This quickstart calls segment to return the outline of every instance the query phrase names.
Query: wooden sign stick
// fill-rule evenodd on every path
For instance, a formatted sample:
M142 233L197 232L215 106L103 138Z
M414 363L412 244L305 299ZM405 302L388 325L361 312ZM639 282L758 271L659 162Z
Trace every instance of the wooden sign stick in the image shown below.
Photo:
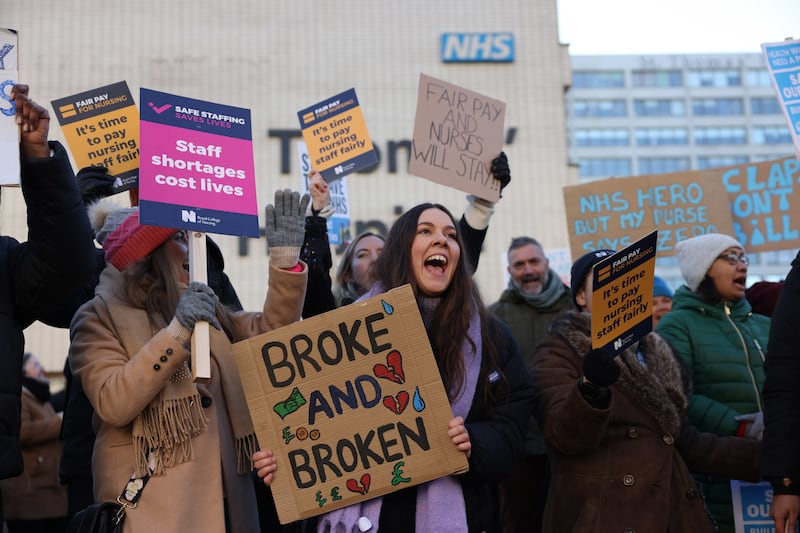
M193 381L210 379L210 337L209 322L199 321L195 323L191 343L191 368ZM190 280L208 283L206 237L204 232L189 231L189 254Z

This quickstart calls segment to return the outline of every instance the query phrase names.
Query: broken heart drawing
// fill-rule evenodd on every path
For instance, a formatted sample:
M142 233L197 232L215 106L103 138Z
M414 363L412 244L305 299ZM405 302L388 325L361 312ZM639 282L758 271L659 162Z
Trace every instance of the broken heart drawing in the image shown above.
M371 479L370 474L366 473L361 476L360 481L355 479L348 479L346 482L346 486L351 492L358 493L364 495L368 493L370 487Z
M383 405L396 414L402 414L409 402L410 397L408 391L401 391L395 396L385 396L383 399Z
M399 351L393 350L386 355L387 365L379 364L374 365L373 372L376 377L388 380L398 384L405 384L405 375L402 363L402 356Z

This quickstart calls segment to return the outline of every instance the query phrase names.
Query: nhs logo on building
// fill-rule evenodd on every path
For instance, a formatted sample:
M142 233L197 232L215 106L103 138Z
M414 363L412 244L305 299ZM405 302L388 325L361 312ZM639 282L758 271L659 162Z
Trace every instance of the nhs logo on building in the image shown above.
M448 33L442 34L441 43L442 62L514 62L514 38L512 33L508 32L502 33Z

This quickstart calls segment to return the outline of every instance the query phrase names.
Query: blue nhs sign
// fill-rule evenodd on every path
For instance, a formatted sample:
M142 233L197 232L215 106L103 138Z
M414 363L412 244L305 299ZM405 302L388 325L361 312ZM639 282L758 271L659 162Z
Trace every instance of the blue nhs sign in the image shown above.
M441 43L442 62L514 62L514 38L512 33L508 32L502 33L448 33L442 34Z

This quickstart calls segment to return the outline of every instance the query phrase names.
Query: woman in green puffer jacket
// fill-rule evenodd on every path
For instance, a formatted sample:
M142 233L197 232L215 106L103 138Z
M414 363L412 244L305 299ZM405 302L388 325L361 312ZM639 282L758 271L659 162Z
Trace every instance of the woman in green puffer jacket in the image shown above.
M681 271L686 283L675 292L672 311L664 316L658 324L657 332L671 344L687 363L693 374L694 392L688 408L689 420L701 431L711 432L721 436L736 435L760 439L763 426L761 392L764 380L764 364L770 321L769 317L753 314L745 295L748 261L742 245L735 238L722 234L708 234L685 240L675 247ZM734 532L733 515L729 480L717 477L696 475L721 533ZM745 422L736 418L752 414Z

